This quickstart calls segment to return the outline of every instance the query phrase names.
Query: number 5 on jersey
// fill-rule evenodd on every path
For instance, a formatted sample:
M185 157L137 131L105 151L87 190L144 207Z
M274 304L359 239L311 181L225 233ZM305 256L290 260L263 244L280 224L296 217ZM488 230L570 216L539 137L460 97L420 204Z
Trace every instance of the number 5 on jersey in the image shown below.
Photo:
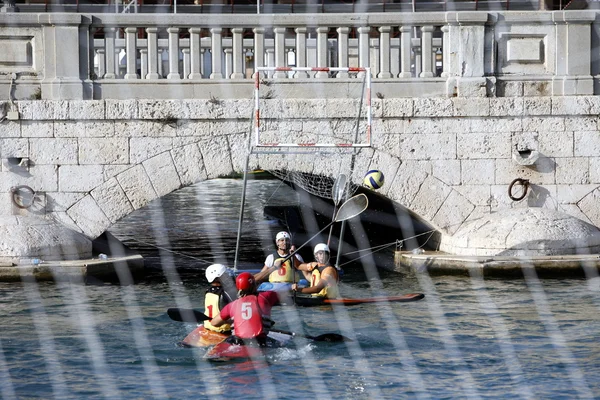
M243 302L241 308L241 315L244 320L250 320L252 316L252 312L251 303L249 302Z

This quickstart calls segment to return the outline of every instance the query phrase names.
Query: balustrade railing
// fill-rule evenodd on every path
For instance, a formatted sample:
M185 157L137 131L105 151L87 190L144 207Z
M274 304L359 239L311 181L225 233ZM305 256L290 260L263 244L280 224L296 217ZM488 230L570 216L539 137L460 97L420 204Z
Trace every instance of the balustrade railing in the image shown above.
M18 19L0 15L0 68L0 74L17 73L16 86L22 85L21 93L27 94L26 87L41 86L41 98L124 98L151 97L153 85L167 86L170 98L207 97L207 84L251 85L255 67L371 67L375 87L381 81L382 96L488 96L594 94L598 61L591 57L598 47L595 11L568 12L504 13L473 12L356 14L236 15L215 14L199 19L197 15L99 14L14 14ZM295 76L282 74L275 78L342 81L348 77L336 74Z
M118 38L113 33L94 40L94 79L213 79L217 77L224 79L252 79L255 65L271 67L279 66L300 67L314 66L331 67L361 67L361 58L368 58L376 78L442 77L443 68L442 27L424 26L412 29L416 37L410 37L410 32L401 32L390 27L378 27L381 38L368 38L369 46L363 49L369 54L360 54L359 38L348 38L350 28L335 28L335 36L320 37L316 29L311 31L305 28L276 32L275 37L264 39L263 52L257 54L254 44L256 39L243 36L249 32L260 35L259 29L248 30L241 28L233 28L220 40L219 60L213 61L213 31L201 38L202 28L168 28L163 31L172 37L157 39L156 28L126 28L121 30ZM322 65L318 65L318 54L321 47L324 53ZM401 46L402 34L407 35L406 46ZM115 52L113 57L107 57L107 51ZM281 40L282 46L276 46L276 40ZM306 76L314 79L315 72ZM138 38L140 31L144 34L144 38ZM148 62L156 59L156 63Z

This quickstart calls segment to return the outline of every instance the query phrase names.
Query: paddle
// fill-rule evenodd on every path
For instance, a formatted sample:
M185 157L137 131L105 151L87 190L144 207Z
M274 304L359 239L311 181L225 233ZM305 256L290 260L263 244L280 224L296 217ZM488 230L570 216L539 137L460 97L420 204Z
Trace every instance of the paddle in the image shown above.
M304 335L289 331L282 330L271 328L270 331L289 335L295 337L301 337L315 341L330 342L337 342L352 341L352 339L346 337L340 334L334 333L327 333L316 336L308 335Z
M347 179L345 174L340 174L333 184L332 191L332 197L334 204L334 208L333 215L335 216L338 207L341 201L346 190L346 183ZM333 226L331 226L328 237L327 244L329 247L332 234Z
M207 320L211 320L208 316L201 312L193 309L173 308L168 308L167 313L172 320L180 322L198 323ZM293 332L275 329L270 329L271 331L298 337L303 337L314 341L331 342L336 342L351 341L353 340L339 334L333 333L328 333L315 336L297 334Z
M172 320L182 322L197 323L212 319L200 311L192 309L174 308L170 308L166 311L168 315Z
M365 194L362 193L349 199L341 205L334 219L327 225L289 255L281 261L281 264L293 257L298 251L308 244L317 236L336 222L344 221L352 218L363 212L368 206L368 199Z

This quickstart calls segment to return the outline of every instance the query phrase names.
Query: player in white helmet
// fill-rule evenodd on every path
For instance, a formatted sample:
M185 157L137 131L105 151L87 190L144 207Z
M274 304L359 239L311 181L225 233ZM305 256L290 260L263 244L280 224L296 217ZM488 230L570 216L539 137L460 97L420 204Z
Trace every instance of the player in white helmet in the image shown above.
M236 289L232 279L226 267L221 264L212 264L205 270L206 279L211 285L207 290L205 296L205 308L204 313L211 318L218 315L223 307L237 298ZM205 321L204 324L205 329L224 333L230 333L232 328L230 324L224 324L218 327L212 325L209 321Z
M319 243L314 248L315 262L303 263L297 268L303 271L311 272L310 283L310 287L302 288L296 284L292 285L292 290L298 293L309 294L315 296L333 298L339 297L339 290L338 286L339 280L338 270L329 263L330 255L330 250L327 244L323 243Z
M293 252L295 249L291 242L291 237L289 233L285 231L280 231L276 236L275 240L277 248L275 252L267 256L264 266L260 272L254 275L257 282L261 282L268 281L274 285L268 285L270 289L275 290L282 289L289 290L292 283L298 282L299 278L295 276L298 267L303 261L302 257L297 253L290 259L283 263L279 269L274 265L276 260L282 260ZM306 272L305 277L311 276ZM262 291L261 286L258 291Z

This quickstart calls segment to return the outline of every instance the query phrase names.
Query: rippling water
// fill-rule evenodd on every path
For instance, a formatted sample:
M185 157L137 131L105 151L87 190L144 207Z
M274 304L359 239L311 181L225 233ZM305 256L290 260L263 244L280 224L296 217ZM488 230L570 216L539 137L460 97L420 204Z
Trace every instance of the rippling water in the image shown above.
M335 331L355 340L347 343L324 343L298 340L290 347L269 352L265 363L211 363L202 359L205 350L183 348L176 346L195 326L169 320L165 308L188 305L201 308L206 285L201 268L216 259L232 260L237 229L240 182L214 180L181 190L139 211L112 228L113 233L144 253L155 270L160 271L166 264L184 268L184 279L163 279L156 274L135 285L81 285L66 283L0 283L0 397L5 398L106 398L115 399L264 398L367 399L432 398L522 398L551 399L600 397L599 293L597 280L485 280L446 277L408 276L390 272L361 272L361 264L347 269L341 292L348 297L425 292L424 301L334 308L306 308L276 307L273 314L279 328L316 335ZM249 187L251 202L242 258L244 265L256 265L272 242L272 234L281 227L263 219L261 206L275 193L268 203L293 204L293 192L281 197L277 182L251 181Z

